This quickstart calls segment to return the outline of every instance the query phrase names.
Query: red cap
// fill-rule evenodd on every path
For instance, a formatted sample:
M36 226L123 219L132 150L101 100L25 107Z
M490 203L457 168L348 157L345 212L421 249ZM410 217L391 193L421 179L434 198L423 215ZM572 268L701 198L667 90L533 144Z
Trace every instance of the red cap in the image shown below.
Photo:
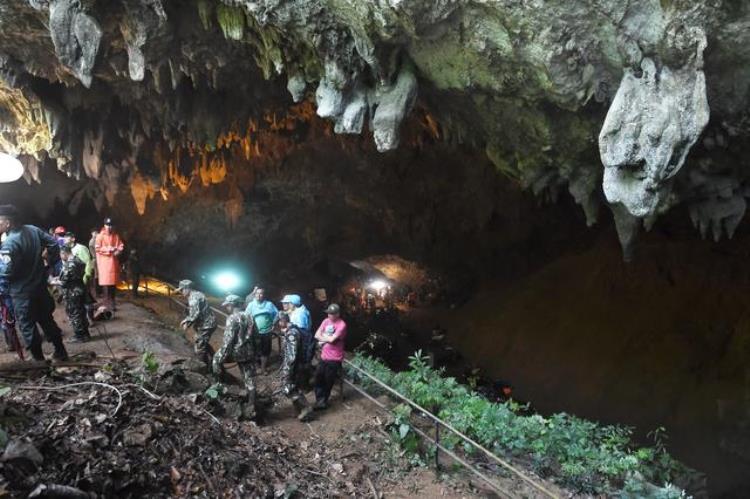
M54 232L56 235L60 235L60 234L64 235L67 232L65 227L61 226L59 226L55 228Z

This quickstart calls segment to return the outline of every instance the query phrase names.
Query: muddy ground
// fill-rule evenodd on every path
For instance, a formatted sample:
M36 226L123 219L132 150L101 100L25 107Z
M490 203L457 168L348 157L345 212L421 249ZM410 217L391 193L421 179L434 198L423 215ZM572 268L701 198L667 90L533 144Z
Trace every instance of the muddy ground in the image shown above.
M115 425L105 415L117 401L114 392L100 387L82 386L53 392L15 389L6 397L7 405L24 415L24 424L7 425L10 439L26 439L38 447L47 460L36 472L21 479L12 462L3 464L6 492L23 498L40 483L71 485L98 492L99 496L218 496L267 495L284 496L295 491L306 496L430 497L471 497L492 495L487 488L462 471L437 474L432 468L412 465L388 436L389 416L348 387L334 389L331 409L317 413L310 424L296 421L291 403L279 397L260 422L215 421L210 405L195 395L164 395L158 402L134 387L121 388L126 395ZM126 387L125 378L94 366L110 362L113 356L128 364L124 377L140 372L143 352L152 352L158 361L160 373L169 370L172 364L192 356L191 336L175 329L183 315L181 308L158 296L122 302L115 318L92 329L93 341L85 344L67 344L75 366L38 371L13 371L12 366L21 365L13 353L0 354L0 380L12 386L53 386L105 379L115 386ZM273 390L278 384L278 355L275 341L270 374L257 376L259 392ZM114 478L102 463L121 460L133 469L134 479ZM515 495L530 497L534 494L509 477L497 478ZM195 433L227 444L196 443L187 436ZM60 307L55 316L69 338L71 330ZM79 449L81 442L100 442L105 434L107 446ZM252 474L225 464L233 460L251 466ZM61 447L76 456L72 464L68 462ZM218 347L222 330L218 330L211 343ZM132 452L132 445L142 445L144 452ZM184 454L195 453L198 457L185 461ZM123 432L129 432L130 440L123 441ZM45 344L45 353L51 354L50 346ZM151 462L137 460L150 456Z

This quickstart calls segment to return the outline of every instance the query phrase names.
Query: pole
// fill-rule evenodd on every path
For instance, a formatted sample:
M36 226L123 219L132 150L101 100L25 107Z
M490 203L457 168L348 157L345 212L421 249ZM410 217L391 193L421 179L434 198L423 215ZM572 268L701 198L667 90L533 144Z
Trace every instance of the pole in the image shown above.
M435 440L436 444L435 453L435 465L436 471L440 471L439 451L440 447L440 425L436 422L434 422L435 432Z

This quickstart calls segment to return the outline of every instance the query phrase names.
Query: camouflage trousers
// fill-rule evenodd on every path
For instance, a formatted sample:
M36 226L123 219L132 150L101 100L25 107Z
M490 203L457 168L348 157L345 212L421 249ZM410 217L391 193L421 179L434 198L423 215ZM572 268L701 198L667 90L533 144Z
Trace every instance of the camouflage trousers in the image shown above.
M78 293L69 293L65 298L65 310L74 333L77 338L87 338L90 336L89 329L89 325L85 303L85 295Z
M238 362L238 367L240 371L242 379L248 394L246 403L248 408L246 411L246 415L251 418L255 416L256 391L255 378L256 373L254 360L249 360L251 361Z
M205 363L210 367L211 367L214 351L210 344L210 340L212 335L216 329L216 327L213 328L196 330L196 335L194 345L195 354Z
M283 392L292 403L298 415L309 406L306 397L299 387L303 382L304 373L305 371L304 366L295 366L296 368L289 369L287 368L282 368L283 384Z

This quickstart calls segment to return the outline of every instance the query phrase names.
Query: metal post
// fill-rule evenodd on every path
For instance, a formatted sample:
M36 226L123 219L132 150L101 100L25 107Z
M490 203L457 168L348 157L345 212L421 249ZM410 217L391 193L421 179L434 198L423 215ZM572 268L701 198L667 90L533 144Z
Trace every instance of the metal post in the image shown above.
M435 422L435 439L436 443L435 452L435 465L436 471L440 471L439 453L440 441L440 426L438 422Z

